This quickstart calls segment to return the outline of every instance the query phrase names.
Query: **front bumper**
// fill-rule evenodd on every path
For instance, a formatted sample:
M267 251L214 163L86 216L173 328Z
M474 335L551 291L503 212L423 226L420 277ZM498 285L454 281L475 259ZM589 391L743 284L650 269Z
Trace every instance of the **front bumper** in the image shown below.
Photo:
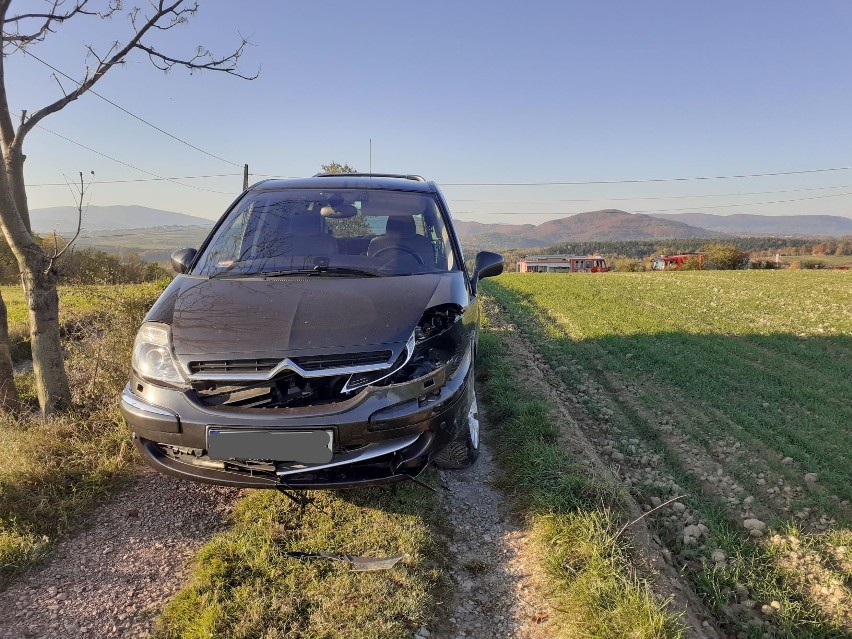
M338 403L295 409L217 409L203 406L192 399L191 392L157 386L134 377L124 390L121 400L121 410L131 430L135 444L146 463L164 473L203 482L240 487L344 488L380 484L416 476L426 467L433 455L444 447L466 423L473 381L471 356L470 350L452 373L446 367L406 383L366 388L351 399ZM207 430L212 427L253 430L292 430L321 429L334 431L334 453L330 462L322 464L296 464L285 462L250 463L213 461L206 456Z

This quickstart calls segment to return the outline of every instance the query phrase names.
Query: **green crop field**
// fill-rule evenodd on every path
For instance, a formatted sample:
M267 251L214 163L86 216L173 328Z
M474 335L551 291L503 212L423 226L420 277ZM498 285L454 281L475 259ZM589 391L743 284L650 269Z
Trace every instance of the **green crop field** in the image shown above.
M574 407L594 420L588 436L646 509L683 494L678 507L660 509L651 518L674 560L725 626L749 636L849 636L852 631L852 346L852 273L846 271L706 271L698 272L541 275L508 274L482 284L511 325L534 345L551 369L572 392Z

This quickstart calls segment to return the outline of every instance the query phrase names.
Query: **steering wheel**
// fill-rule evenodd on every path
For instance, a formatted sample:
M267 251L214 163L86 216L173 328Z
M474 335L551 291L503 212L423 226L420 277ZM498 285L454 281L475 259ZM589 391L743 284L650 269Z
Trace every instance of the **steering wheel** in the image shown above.
M394 251L399 251L407 254L415 258L420 265L425 265L425 263L421 256L413 250L408 247L400 245L383 247L372 256L377 259L384 253L388 253Z

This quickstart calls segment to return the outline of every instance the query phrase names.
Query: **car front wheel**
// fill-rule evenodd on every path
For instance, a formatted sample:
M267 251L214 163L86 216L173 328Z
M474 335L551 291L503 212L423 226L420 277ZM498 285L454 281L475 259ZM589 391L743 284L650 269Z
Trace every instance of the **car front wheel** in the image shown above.
M478 418L478 407L474 389L471 403L467 418L467 428L460 429L452 441L434 457L435 465L443 469L456 470L468 468L476 461L480 451L480 426Z

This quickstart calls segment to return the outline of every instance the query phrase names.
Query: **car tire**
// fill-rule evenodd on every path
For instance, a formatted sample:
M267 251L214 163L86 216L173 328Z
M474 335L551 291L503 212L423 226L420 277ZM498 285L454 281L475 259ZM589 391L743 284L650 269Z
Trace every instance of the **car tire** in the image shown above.
M467 428L459 429L452 441L434 457L435 466L448 470L460 470L470 467L478 458L480 451L480 427L478 417L478 409L475 390L471 392L473 396L466 422Z

